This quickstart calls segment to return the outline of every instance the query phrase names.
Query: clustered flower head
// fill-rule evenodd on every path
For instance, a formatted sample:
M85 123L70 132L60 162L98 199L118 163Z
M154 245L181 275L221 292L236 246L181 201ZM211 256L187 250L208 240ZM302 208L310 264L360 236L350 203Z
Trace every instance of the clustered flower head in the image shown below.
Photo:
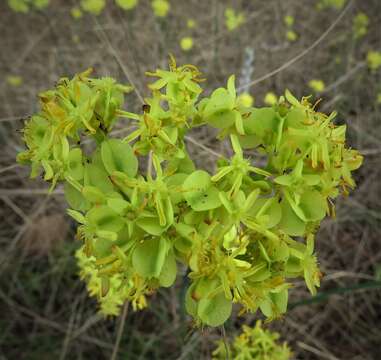
M243 325L243 330L241 334L235 337L231 344L226 344L221 340L218 341L217 346L213 353L213 360L223 360L227 359L238 360L289 360L292 354L286 342L282 344L279 343L279 334L263 328L262 323L259 319L256 323L255 327L250 327L246 325Z
M87 279L91 294L97 292L103 312L116 314L120 304L128 300L138 308L144 307L150 294L160 287L170 287L175 283L178 266L188 267L190 283L185 300L186 309L198 325L219 326L230 317L233 303L239 304L243 312L255 312L259 309L269 319L276 318L286 311L291 278L303 277L311 293L315 293L321 277L314 249L314 240L321 221L328 215L334 215L334 199L355 186L351 173L361 165L362 158L356 150L348 149L345 143L346 125L334 125L335 112L329 115L317 112L307 97L299 101L288 91L271 107L255 108L242 103L236 93L234 76L229 77L226 88L220 87L207 97L201 97L203 77L194 65L178 66L172 57L168 71L160 69L146 74L157 79L149 85L151 96L146 98L142 113L138 114L122 110L124 94L131 90L109 78L93 79L87 71L70 79L61 79L55 88L40 94L40 111L25 124L24 139L28 149L17 156L19 161L31 165L33 177L42 173L52 187L61 180L65 185L65 195L70 207L68 212L79 224L77 237L84 242L78 254L82 277ZM190 129L208 125L218 130L218 139L228 138L234 153L231 157L221 157L217 162L217 169L198 169L189 155L185 136ZM113 138L110 133L118 118L127 118L135 129L123 139ZM86 137L92 138L97 144L93 152L84 151L81 140ZM266 158L266 163L258 163L256 155L246 156L245 149ZM138 164L148 162L147 171ZM110 299L117 303L109 306Z

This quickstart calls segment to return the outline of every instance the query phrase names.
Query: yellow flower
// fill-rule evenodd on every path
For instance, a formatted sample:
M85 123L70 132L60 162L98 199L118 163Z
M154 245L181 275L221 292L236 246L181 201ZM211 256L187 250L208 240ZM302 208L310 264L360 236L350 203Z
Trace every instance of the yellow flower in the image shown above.
M105 6L105 0L81 0L81 6L83 10L90 13L94 15L98 15L101 13Z
M153 1L152 2L152 8L155 15L155 16L160 17L166 17L170 9L170 5L168 1L166 0L155 0Z
M239 104L240 105L244 107L252 107L254 103L254 98L249 93L245 92L243 92L243 93L239 95L237 99Z
M316 92L320 92L324 91L325 87L325 83L321 80L317 79L312 79L308 84L309 87Z
M379 51L374 51L370 50L372 51L368 51L367 56L367 62L368 66L372 71L376 71L381 65L381 52Z
M181 45L182 50L187 51L191 50L193 46L193 41L192 37L183 37L180 42L180 47Z
M321 10L329 7L338 10L342 9L345 4L346 0L321 0L317 5L318 10Z
M82 17L83 15L83 14L80 8L75 6L71 10L71 15L74 19L78 19Z
M267 92L264 98L264 103L267 105L271 106L277 103L278 99L276 95L272 92Z
M289 30L286 32L286 36L287 40L292 42L297 40L298 36L293 30Z
M294 21L295 21L293 16L289 15L287 15L284 17L284 21L286 25L286 26L291 27L294 25Z
M233 31L245 22L245 17L243 13L236 13L234 9L230 8L226 8L225 13L225 22L226 26L229 31Z
M8 75L6 79L8 84L14 87L18 87L22 84L23 80L21 76L12 75Z
M196 24L195 20L191 19L188 19L187 22L187 26L189 29L193 29L196 25Z
M353 28L355 40L362 37L365 36L368 30L369 20L368 16L364 13L363 12L359 12L355 17L353 21Z
M138 0L115 0L116 4L120 7L125 10L130 10L136 7L137 6Z

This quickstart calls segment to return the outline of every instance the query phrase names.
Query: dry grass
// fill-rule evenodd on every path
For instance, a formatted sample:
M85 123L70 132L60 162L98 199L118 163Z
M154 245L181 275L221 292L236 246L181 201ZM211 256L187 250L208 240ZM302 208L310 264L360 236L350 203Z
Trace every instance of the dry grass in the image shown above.
M374 280L375 269L381 264L380 228L381 212L380 160L381 152L381 106L376 104L376 95L380 90L381 73L369 73L364 61L368 49L381 49L379 25L381 20L381 4L379 0L353 1L342 18L336 10L315 11L313 0L261 1L172 1L171 16L159 21L153 17L148 0L141 0L138 10L128 15L111 4L99 18L87 16L76 22L69 13L72 1L52 0L52 5L46 12L21 15L10 12L4 0L0 4L0 145L0 216L2 225L0 229L0 359L109 359L113 350L119 320L103 320L97 315L95 303L88 298L83 285L77 278L73 251L79 244L75 242L73 225L62 221L65 205L60 187L51 197L46 195L46 184L28 179L28 170L14 164L15 155L22 145L17 131L22 125L21 119L36 111L36 93L52 86L59 77L94 67L96 75L110 75L122 81L133 83L143 97L147 92L144 71L165 66L168 52L174 53L180 63L195 63L207 76L206 91L223 84L231 73L240 74L246 47L254 48L255 56L252 92L261 106L264 93L270 90L280 94L287 87L299 96L308 94L307 81L320 77L327 85L320 108L326 111L339 110L339 120L348 123L350 143L366 155L364 166L356 173L358 188L349 198L340 200L337 206L337 219L325 221L319 234L318 253L325 276L321 290L337 292L320 303L294 307L282 320L269 325L280 331L293 347L296 359L326 359L369 360L378 358L381 339L381 293L379 289L354 289L342 293L334 289L351 287ZM146 312L128 314L119 349L119 359L209 359L213 341L220 337L219 330L194 330L182 307L186 280L185 275L178 280L176 289L162 290L150 300L152 305ZM218 153L230 153L228 147L213 140L213 132L203 129L193 133L188 146L198 165L208 169L213 167ZM232 34L224 29L223 11L228 2L247 13L248 22ZM370 18L368 35L355 42L352 35L352 18L359 11L365 12ZM294 44L286 42L283 17L286 13L295 16L295 28L300 37ZM179 38L190 33L195 38L196 46L190 53L182 53L179 47ZM240 324L254 322L255 316L231 320L226 326L228 336L234 333ZM309 297L302 284L296 284L289 302L294 303ZM136 92L127 99L127 109L138 112L141 104ZM14 89L6 81L6 75L22 75L23 85ZM199 22L194 30L186 29L186 21L190 16ZM126 121L118 131L124 132ZM335 27L324 33L334 23Z

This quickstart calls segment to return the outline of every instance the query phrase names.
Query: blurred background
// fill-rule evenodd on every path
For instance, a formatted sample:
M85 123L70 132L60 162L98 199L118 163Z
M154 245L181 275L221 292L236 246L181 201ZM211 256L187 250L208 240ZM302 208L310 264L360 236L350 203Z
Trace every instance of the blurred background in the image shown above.
M88 296L83 282L79 280L73 253L81 245L75 238L75 227L65 214L65 200L60 186L48 197L46 183L29 180L29 169L15 164L15 156L23 147L19 131L25 119L38 110L37 93L52 87L59 78L93 67L95 76L113 76L120 82L131 84L143 95L148 94L145 72L167 67L168 53L173 53L179 64L192 63L199 67L207 80L204 85L206 95L215 87L225 85L228 76L234 73L244 98L258 106L271 105L288 87L296 96L311 95L319 102L319 111L338 111L338 122L348 124L348 143L365 155L364 165L355 174L358 186L351 195L338 201L336 219L325 219L318 235L317 252L324 276L318 296L311 298L303 283L296 283L290 294L290 310L283 318L267 325L272 329L277 330L293 349L295 359L372 360L380 359L381 333L381 116L381 0L240 0L234 1L158 0L120 1L108 0L0 0L0 359L109 359L113 350L120 319L105 319L98 315L96 302ZM119 359L210 359L215 343L221 336L221 329L194 329L183 307L184 280L180 276L174 288L161 290L151 298L148 310L127 314L119 349ZM218 154L229 154L228 145L214 140L214 131L202 128L194 131L188 144L192 156L200 167L212 171ZM227 338L235 335L243 324L255 324L256 314L243 317L236 315L225 324ZM140 112L142 107L135 92L126 99L126 110ZM116 131L126 133L128 120L120 122Z

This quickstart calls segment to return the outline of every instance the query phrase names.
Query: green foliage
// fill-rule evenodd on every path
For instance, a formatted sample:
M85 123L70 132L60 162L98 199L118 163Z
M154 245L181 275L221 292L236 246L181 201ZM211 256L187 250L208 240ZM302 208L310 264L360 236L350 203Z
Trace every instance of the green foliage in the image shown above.
M288 343L279 344L279 334L263 328L261 321L257 321L254 328L243 325L243 331L239 336L235 337L232 343L228 345L221 340L218 341L217 346L213 353L213 360L223 360L227 359L238 360L290 360L292 354L287 344Z
M229 78L226 88L218 88L208 97L201 98L200 73L194 65L177 66L172 57L168 71L159 69L146 74L157 79L149 85L151 96L146 99L141 115L121 110L125 93L131 90L109 78L95 79L89 77L89 70L70 79L61 79L55 89L40 94L40 111L26 123L23 135L28 149L18 155L18 161L31 166L32 178L42 173L53 189L59 180L65 183L65 195L70 207L67 213L79 223L78 238L83 241L79 264L82 276L87 279L91 293L99 296L104 313L115 314L119 306L104 305L110 301L119 305L125 301L131 301L137 309L145 305L146 297L160 287L170 287L175 282L178 263L188 267L191 282L186 295L186 308L197 324L219 326L229 318L233 303L241 304L244 311L256 312L259 308L268 319L276 318L286 311L290 278L302 277L313 295L320 283L320 274L314 249L314 235L325 216L334 214L333 199L356 185L350 173L361 165L362 156L345 146L345 125L338 126L333 123L335 113L328 116L315 111L307 97L299 101L288 91L271 107L255 108L243 103L237 96L233 76ZM234 153L232 157L219 159L215 173L196 168L189 156L185 142L186 131L206 124L219 130L218 139L229 137ZM110 133L118 118L128 118L135 129L124 139L111 138ZM255 165L255 159L245 156L244 149L254 150L267 156L267 162L261 167ZM81 140L87 137L93 139L97 145L93 152L84 151ZM148 159L148 170L143 172L139 162Z
M16 12L26 13L30 11L28 10L34 9L41 10L45 8L49 5L50 0L8 0L8 4L10 8Z

